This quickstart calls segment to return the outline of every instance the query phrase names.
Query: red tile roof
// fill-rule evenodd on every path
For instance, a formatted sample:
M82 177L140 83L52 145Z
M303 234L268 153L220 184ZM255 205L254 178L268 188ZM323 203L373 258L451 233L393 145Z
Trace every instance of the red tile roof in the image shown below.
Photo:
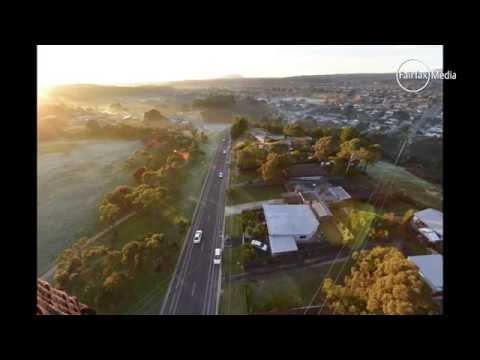
M70 296L64 291L54 288L47 282L37 278L37 315L82 315L95 312L93 310L88 308L88 306L81 303L74 297Z

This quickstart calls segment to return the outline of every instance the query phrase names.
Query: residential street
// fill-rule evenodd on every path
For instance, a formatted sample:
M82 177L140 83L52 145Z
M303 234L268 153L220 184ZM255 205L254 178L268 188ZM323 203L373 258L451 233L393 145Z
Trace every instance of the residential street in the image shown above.
M226 141L221 140L213 159L201 193L199 202L192 218L190 227L168 290L164 300L160 314L165 315L212 315L217 314L221 273L221 265L213 265L213 259L215 248L223 248L224 215L225 203L225 190L228 179L228 168L226 164L229 153L223 155L223 151L230 143L229 134L227 130L224 134ZM200 244L193 244L193 237L196 230L203 230L203 236ZM223 179L219 178L219 171L223 172Z

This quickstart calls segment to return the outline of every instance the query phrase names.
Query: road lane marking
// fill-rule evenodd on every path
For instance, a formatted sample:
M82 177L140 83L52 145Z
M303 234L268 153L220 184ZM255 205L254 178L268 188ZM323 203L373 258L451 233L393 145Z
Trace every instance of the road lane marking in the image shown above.
M179 304L181 295L184 289L185 279L190 272L191 263L193 248L192 244L183 243L184 246L179 257L179 261L175 270L172 280L175 284L174 289L179 288L179 291L174 292L172 296L170 291L172 283L169 287L166 299L166 302L170 301L170 310L173 306L173 313L175 313ZM200 214L204 211L209 202L209 194L215 187L215 175L210 171L205 180L204 186L202 188L198 205L194 211L194 215L192 219L194 224L200 223L201 218ZM210 168L214 167L219 158L220 151L220 147L217 147L217 153L212 160L210 164ZM193 230L196 227L192 226L189 230L185 241L189 241ZM213 262L211 260L209 275L211 274ZM207 283L211 282L211 278L207 275ZM207 297L209 292L207 286ZM215 243L213 240L213 247ZM188 245L187 249L184 248ZM215 225L216 228L217 223Z
M176 282L176 289L183 284L187 269L187 264L191 261L192 245L185 242L189 240L192 232L195 227L193 225L189 230L185 239L179 259L171 281L175 282ZM204 181L198 205L194 212L193 219L194 225L198 225L200 218L199 213L205 208L206 202L204 198L209 191L205 191L212 182L212 173L209 171ZM173 294L170 303L170 312L175 313L183 288L181 288ZM163 313L164 304L169 301L172 282L171 282L164 303L163 302L161 313ZM210 161L214 162L215 158ZM184 249L186 245L188 249Z

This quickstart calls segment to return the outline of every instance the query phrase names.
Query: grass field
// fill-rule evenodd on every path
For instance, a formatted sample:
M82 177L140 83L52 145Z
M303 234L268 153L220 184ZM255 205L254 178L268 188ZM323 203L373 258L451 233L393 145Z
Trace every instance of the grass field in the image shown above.
M239 215L230 215L225 217L225 232L226 236L237 237L241 237L242 235L242 229L241 216Z
M251 171L241 172L236 169L235 170L232 166L231 177L231 184L234 185L249 181L260 179L260 176L257 171ZM232 163L233 165L233 160Z
M263 276L263 277L248 281L240 281L230 284L225 284L221 302L221 313L228 314L247 314L247 305L250 305L250 313L267 312L275 308L285 309L309 305L316 291L324 279L326 275L334 279L341 272L339 279L343 279L343 275L349 270L347 265L342 269L345 263L344 261L340 261L332 266L328 264L302 269L276 273ZM244 290L247 283L252 294L248 298ZM320 300L318 296L312 305L318 305Z
M246 295L244 284L239 283L231 286L226 286L226 288L222 289L221 299L219 312L220 314L239 315L244 315L248 314Z
M222 270L223 274L228 275L239 273L243 272L243 268L240 262L241 251L241 247L237 246L238 247L227 247L224 249L223 260Z
M141 146L140 141L86 140L80 141L66 141L44 142L39 145L39 150L37 158L37 271L41 273L47 271L54 263L58 255L77 240L84 236L93 236L98 230L98 206L104 194L119 185L130 185L132 181L131 174L122 168L125 160L130 154Z
M334 245L342 245L345 243L350 247L355 248L364 244L373 221L376 215L376 212L373 206L369 204L356 201L345 201L330 207L334 217L324 220L321 225L321 228L327 240ZM362 223L354 224L351 223L352 218L352 214L362 214ZM350 238L345 237L347 234L351 236Z
M378 162L368 167L367 172L368 176L381 185L388 191L395 191L405 194L424 207L430 207L438 209L442 209L443 205L443 189L440 187L418 177L408 171L404 168L384 161L378 161Z
M271 186L245 186L239 187L234 189L234 193L228 197L227 205L236 205L244 203L281 198L281 194L287 191L280 185L273 185Z

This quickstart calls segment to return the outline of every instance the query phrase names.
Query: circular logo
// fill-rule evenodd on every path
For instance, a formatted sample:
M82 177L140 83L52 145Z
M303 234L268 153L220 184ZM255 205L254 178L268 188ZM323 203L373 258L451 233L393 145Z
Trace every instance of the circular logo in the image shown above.
M396 79L399 86L404 90L411 93L417 93L421 91L427 87L431 79L431 71L429 67L423 62L417 59L408 59L400 64L396 74Z

